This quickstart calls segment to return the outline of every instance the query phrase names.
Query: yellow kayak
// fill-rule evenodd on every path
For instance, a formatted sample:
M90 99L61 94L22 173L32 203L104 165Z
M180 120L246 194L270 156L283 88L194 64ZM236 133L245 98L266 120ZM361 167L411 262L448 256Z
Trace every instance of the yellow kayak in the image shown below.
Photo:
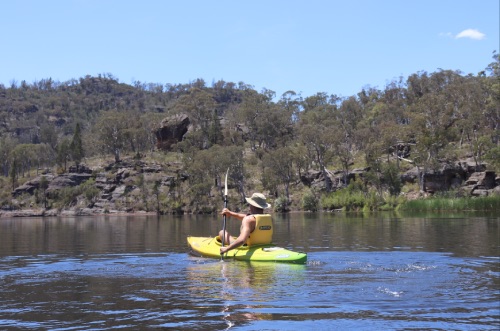
M296 252L270 244L264 245L256 245L249 247L244 245L229 251L224 256L224 258L232 258L237 260L248 261L275 262L295 263L302 264L307 261L307 253ZM188 236L187 239L188 244L192 251L192 254L199 256L217 258L221 258L220 252L221 244L219 237L196 237Z

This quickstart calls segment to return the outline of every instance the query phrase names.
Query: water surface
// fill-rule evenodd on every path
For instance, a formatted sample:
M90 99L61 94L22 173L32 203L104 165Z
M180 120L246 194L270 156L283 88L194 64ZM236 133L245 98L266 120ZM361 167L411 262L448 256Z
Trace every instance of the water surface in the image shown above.
M379 215L346 217L338 214L294 214L285 216L275 215L275 242L281 246L308 253L308 264L298 265L211 260L188 255L186 235L206 236L216 233L222 220L201 216L44 218L0 219L0 329L100 330L119 329L230 330L457 330L497 330L500 325L499 218L491 215L441 215L410 217ZM228 224L229 231L237 231L239 225L232 220Z

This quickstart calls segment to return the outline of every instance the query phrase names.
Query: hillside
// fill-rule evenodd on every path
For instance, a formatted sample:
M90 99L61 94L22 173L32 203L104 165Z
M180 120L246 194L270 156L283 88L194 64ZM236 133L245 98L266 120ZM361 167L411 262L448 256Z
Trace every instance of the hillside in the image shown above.
M256 91L248 84L219 81L209 86L201 79L187 84L170 85L136 83L132 86L120 83L110 74L59 83L48 79L30 84L23 82L6 87L0 84L0 207L3 211L28 210L45 214L73 213L84 214L120 212L200 213L213 212L220 207L223 179L226 169L230 168L231 204L239 207L245 196L259 190L269 196L277 210L332 209L370 209L391 208L407 200L433 195L464 196L485 196L497 193L499 169L500 78L499 59L495 53L494 61L476 76L443 70L433 73L419 72L408 77L406 81L394 81L381 90L366 87L355 96L343 98L321 92L305 97L290 91L279 97L271 90ZM362 191L362 203L342 202L339 195L349 196Z

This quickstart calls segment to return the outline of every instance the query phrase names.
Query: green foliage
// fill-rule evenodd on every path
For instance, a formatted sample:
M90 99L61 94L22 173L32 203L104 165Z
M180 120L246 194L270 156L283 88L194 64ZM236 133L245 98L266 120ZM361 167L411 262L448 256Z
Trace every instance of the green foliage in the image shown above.
M329 194L322 197L321 201L321 205L324 210L337 210L341 209L346 211L379 210L384 203L384 199L379 196L374 190L367 190L361 180L354 180L347 187Z
M89 204L93 204L97 199L99 196L101 192L97 187L95 187L95 179L91 179L85 182L86 183L81 184L82 188L83 194Z
M284 194L283 199L285 197L287 204L290 198L290 184L295 178L295 168L293 164L293 154L291 148L287 147L280 147L264 155L262 159L262 165L264 169L263 174L263 183L265 188L272 192L279 192L280 194Z
M278 197L274 202L273 208L275 212L284 212L288 211L288 199L285 197Z
M18 164L16 159L15 158L12 162L10 169L10 173L9 175L10 177L12 190L14 190L15 189L18 175Z
M399 210L408 211L486 211L500 211L500 195L492 195L494 196L480 197L448 198L435 197L424 199L408 201L403 204L399 207Z
M488 162L492 169L496 171L498 173L500 173L500 146L496 146L488 151L485 156L485 160Z
M251 85L219 81L209 86L201 79L185 84L152 84L135 82L131 85L121 83L110 74L87 76L61 83L48 79L19 86L15 83L1 91L0 106L0 177L7 178L0 191L9 192L37 170L58 165L57 173L66 172L68 160L79 164L92 158L106 163L109 155L113 155L116 163L131 154L142 161L153 155L159 127L166 116L187 114L191 122L188 133L175 145L179 148L157 158L161 164L175 165L175 179L166 187L155 187L152 180L143 178L136 196L130 196L124 207L148 210L212 210L221 197L223 176L230 167L230 185L239 201L250 191L257 189L286 199L287 206L301 205L306 210L323 209L367 210L390 209L401 203L400 193L419 190L416 186L402 185L399 174L404 170L400 163L418 167L423 172L440 169L443 161L456 161L458 157L470 156L479 164L486 160L488 170L500 171L497 122L499 123L499 56L495 53L494 60L482 74L463 76L460 72L441 70L432 73L420 72L387 84L386 89L365 88L356 95L344 98L322 92L304 98L290 90L277 99L274 91L266 89L258 92ZM302 175L311 170L318 171L326 180L326 194L320 199L309 193L304 194L301 201L292 201L298 192L306 190ZM361 182L346 186L351 167L366 167L371 169ZM343 172L345 189L329 194L335 187L328 179L338 170ZM61 205L71 205L81 198L72 190L61 192ZM96 199L98 192L89 189L84 198L88 202ZM404 153L397 146L407 146Z
M378 210L385 211L390 211L398 209L402 204L406 202L406 199L402 196L398 196L390 195L385 198L383 203L378 209Z
M84 156L83 146L81 132L80 124L78 123L76 126L74 134L72 140L70 144L70 152L72 160L74 161L77 166L81 163L81 161Z
M92 204L96 200L100 193L100 191L95 186L95 180L91 179L77 186L70 187L66 187L54 193L50 200L52 201L54 207L60 209L75 206L80 195L86 199L87 203Z
M71 143L68 138L64 138L57 146L57 157L56 159L58 166L64 171L62 172L66 172L67 166L67 162L69 159L71 155L71 149L70 147Z
M383 181L387 188L389 192L392 196L396 196L400 194L402 188L402 184L400 176L400 171L395 163L390 162L383 165L382 171Z
M302 209L305 211L312 211L314 212L318 210L318 200L314 194L311 190L308 190L302 197Z

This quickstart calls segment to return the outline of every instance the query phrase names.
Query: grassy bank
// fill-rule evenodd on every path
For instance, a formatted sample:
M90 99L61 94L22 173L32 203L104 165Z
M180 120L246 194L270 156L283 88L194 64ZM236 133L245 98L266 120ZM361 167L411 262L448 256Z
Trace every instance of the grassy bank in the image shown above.
M405 202L405 198L401 196L392 196L386 192L382 194L379 193L374 190L366 188L360 181L353 181L344 189L339 190L326 195L322 196L320 201L321 209L327 211L337 210L350 211L386 211L395 210L397 206Z
M425 199L414 200L405 202L398 207L398 210L405 211L500 211L500 196L477 197L451 198L434 197Z
M388 192L380 193L366 187L359 182L356 181L349 184L346 188L327 194L321 196L319 203L321 210L328 211L336 210L351 211L411 211L433 212L446 211L489 211L496 212L500 211L500 195L496 195L479 197L460 197L448 195L438 195L423 199L411 200L407 200L405 196L400 195L396 196L388 194ZM309 210L304 205L304 210Z

